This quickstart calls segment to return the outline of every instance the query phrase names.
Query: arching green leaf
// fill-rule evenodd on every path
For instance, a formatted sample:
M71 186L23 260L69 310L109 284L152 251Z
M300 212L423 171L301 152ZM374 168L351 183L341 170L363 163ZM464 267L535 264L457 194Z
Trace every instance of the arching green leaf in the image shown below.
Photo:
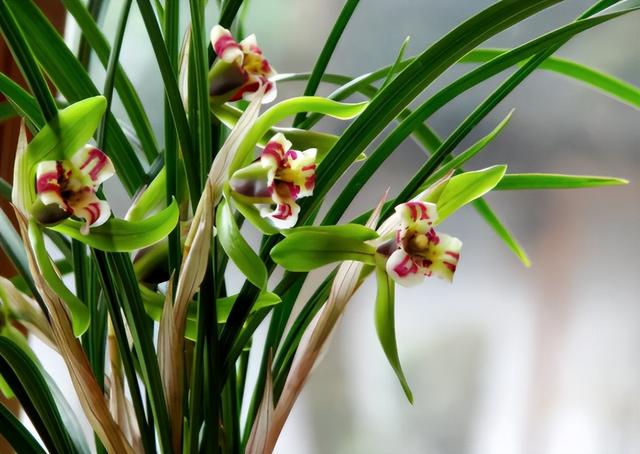
M222 247L229 257L250 282L260 289L264 289L267 282L267 271L263 262L244 239L237 226L232 212L228 202L223 200L218 206L216 216L216 227L219 240Z
M152 216L140 221L127 221L122 219L112 218L103 225L91 228L89 234L80 233L83 223L70 219L50 228L60 233L67 235L96 249L109 252L128 252L147 247L167 237L169 233L174 229L179 219L179 211L177 203L174 199L169 206Z

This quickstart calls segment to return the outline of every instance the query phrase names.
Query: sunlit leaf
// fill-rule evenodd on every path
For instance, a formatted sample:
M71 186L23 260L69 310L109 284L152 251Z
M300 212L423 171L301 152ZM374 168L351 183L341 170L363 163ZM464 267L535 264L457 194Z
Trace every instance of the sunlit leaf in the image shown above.
M595 176L567 175L559 174L541 174L532 173L528 174L505 174L494 190L520 190L543 189L568 189L624 185L629 184L627 180L619 178Z
M289 271L309 271L327 264L340 261L350 260L373 264L375 248L359 239L337 233L332 233L328 231L318 231L310 230L291 233L271 250L271 256L274 261Z
M150 217L140 221L128 221L116 218L111 219L101 226L91 228L89 233L85 235L80 231L84 223L69 219L51 228L56 231L69 236L94 248L109 252L128 252L147 247L156 243L167 237L169 233L176 227L179 217L178 203L174 200L168 207Z
M464 173L451 178L445 187L437 201L438 215L438 223L440 223L457 210L463 206L482 196L493 189L499 182L506 171L506 165L490 167L486 169Z

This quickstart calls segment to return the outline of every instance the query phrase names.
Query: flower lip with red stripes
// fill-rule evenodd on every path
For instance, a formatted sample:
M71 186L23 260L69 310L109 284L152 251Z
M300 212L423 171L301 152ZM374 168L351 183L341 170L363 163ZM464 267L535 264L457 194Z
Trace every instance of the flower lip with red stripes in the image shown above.
M275 83L272 79L276 74L258 46L255 35L250 35L238 43L227 29L216 24L211 31L211 40L214 51L219 58L214 64L209 73L210 93L212 100L218 102L237 101L243 99L249 101L253 99L261 86L266 87L262 103L270 103L276 98L277 92Z
M293 227L296 223L300 209L295 200L312 195L315 184L316 154L316 149L310 149L303 151L291 150L291 142L287 140L283 134L278 133L267 143L261 154L260 161L262 167L267 170L267 187L272 201L276 207L274 211L271 204L262 207L261 215L270 219L276 227L283 229Z
M38 222L47 225L54 225L72 216L85 220L85 224L82 229L83 234L88 233L90 226L97 226L107 222L111 212L108 203L98 198L96 192L101 183L113 175L115 171L111 160L100 150L90 145L86 145L68 160L54 161L42 161L37 165L36 174L36 190L37 198L32 209L32 213Z
M399 225L396 231L395 237L378 247L378 253L389 256L386 263L386 271L396 282L407 287L416 285L424 280L425 276L436 276L451 281L456 270L462 245L461 241L451 236L436 232L433 227L438 218L437 208L435 204L421 201L411 201L397 206L395 210L400 219Z

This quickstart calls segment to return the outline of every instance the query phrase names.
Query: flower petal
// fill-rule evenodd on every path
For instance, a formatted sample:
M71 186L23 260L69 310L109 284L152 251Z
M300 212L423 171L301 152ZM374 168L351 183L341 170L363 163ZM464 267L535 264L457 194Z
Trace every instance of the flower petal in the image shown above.
M66 204L61 193L61 186L60 182L65 178L65 174L69 172L69 169L66 169L61 161L42 161L37 165L36 172L36 193L43 205L57 204L65 210Z
M279 229L286 229L294 227L297 222L300 208L294 201L290 200L285 203L278 203L275 210L271 210L271 207L268 205L261 208L260 213L263 218L269 218L274 226Z
M244 56L242 48L234 39L230 31L219 25L217 25L212 28L210 37L213 48L218 57L226 62L231 63L235 61L242 64Z
M72 164L84 175L88 176L96 188L103 182L115 174L115 169L109 157L102 151L90 145L87 145L75 153L71 159Z
M424 271L404 250L399 249L391 254L386 263L386 270L389 276L400 285L407 287L415 286L423 281L425 276Z
M239 43L244 53L244 57L243 66L246 71L256 75L261 75L269 78L275 75L276 73L270 65L268 61L264 56L260 48L258 47L256 38L254 34L248 36Z
M459 259L462 246L462 242L458 239L449 235L438 233L439 242L431 246L431 253L432 263L428 266L428 270L434 275L450 282L453 280L453 276L456 270Z
M86 197L86 203L73 207L73 215L86 221L86 223L82 228L81 232L84 234L89 234L89 227L96 227L105 223L109 219L111 212L109 204L105 201L99 199L94 195L92 196Z
M276 172L283 163L285 155L292 145L282 133L276 133L269 141L266 145L261 154L260 160L263 167L269 170L269 185L271 185Z
M433 223L438 219L438 215L436 205L431 203L419 201L410 201L397 206L394 211L400 215L401 225L405 228L410 227L420 233L425 233L429 231Z
M286 169L287 179L292 183L298 187L297 198L305 197L312 195L315 184L316 157L317 149L309 149L304 151L289 150L285 156L289 169Z

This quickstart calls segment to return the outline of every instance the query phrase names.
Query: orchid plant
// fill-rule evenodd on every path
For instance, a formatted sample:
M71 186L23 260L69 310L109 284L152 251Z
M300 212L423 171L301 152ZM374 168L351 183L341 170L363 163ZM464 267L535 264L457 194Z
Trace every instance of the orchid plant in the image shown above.
M452 282L457 268L464 265L461 240L440 231L440 224L470 203L526 267L530 259L482 196L493 190L577 188L626 184L623 179L559 174L509 174L504 164L468 172L462 168L505 128L513 112L484 137L465 150L453 154L472 129L532 72L542 67L575 79L624 103L640 108L640 89L618 79L553 54L572 37L637 9L638 1L600 0L572 22L512 49L479 49L486 39L563 0L502 0L468 19L415 57L404 57L405 41L392 65L355 78L326 72L327 64L359 1L347 0L311 73L276 73L253 35L243 37L242 0L221 1L217 23L207 30L204 11L216 10L216 2L189 0L189 27L181 34L179 0L136 0L160 70L166 106L163 137L154 136L145 107L118 60L133 1L124 0L114 41L110 45L98 25L104 1L62 0L91 52L74 54L32 0L0 0L0 31L22 71L27 89L0 73L0 120L22 117L12 182L1 181L2 196L12 203L14 212L0 215L0 244L18 273L0 279L0 384L4 396L17 398L38 435L30 432L4 405L0 405L0 433L18 452L111 453L265 453L272 452L293 406L339 319L357 288L376 284L375 327L383 350L409 401L414 399L402 368L395 335L395 285L428 287L433 276ZM379 188L379 204L355 219L345 219L345 211L369 179L409 135L425 152L424 162L403 187ZM443 141L427 124L428 117L472 87L514 66L519 67ZM75 415L17 326L47 343L65 364L95 439L86 439ZM475 67L410 110L408 106L449 67L474 62ZM108 177L118 181L132 198L125 218L113 215L110 194L100 188ZM299 297L310 270L333 265L309 299ZM350 122L340 136L315 129L325 115ZM88 74L88 55L97 58L108 74L101 90ZM304 96L279 99L276 86L306 80ZM238 293L229 292L227 265L232 262L245 279ZM246 379L249 357L259 358L258 379L252 383ZM110 109L117 92L128 116L117 119ZM256 329L266 323L269 329L263 346L251 342ZM253 229L263 236L257 252L244 235ZM315 95L320 82L338 86L327 98ZM390 131L376 147L372 142L386 130ZM336 182L350 178L339 193ZM18 229L8 219L16 216Z

